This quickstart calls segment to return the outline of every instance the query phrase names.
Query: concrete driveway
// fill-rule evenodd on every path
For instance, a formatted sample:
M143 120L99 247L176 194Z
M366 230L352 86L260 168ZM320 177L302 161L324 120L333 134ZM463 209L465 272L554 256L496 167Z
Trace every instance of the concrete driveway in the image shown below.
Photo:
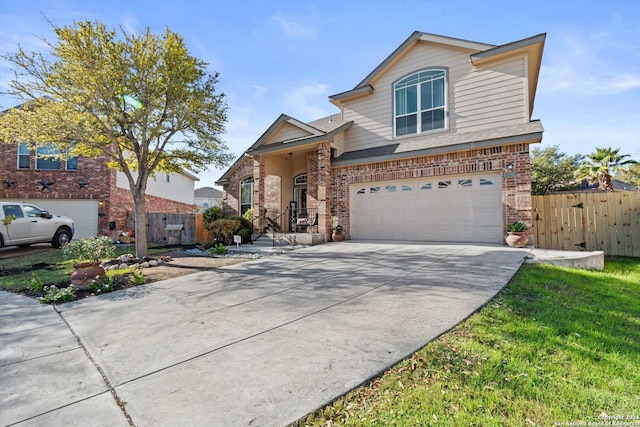
M55 310L14 294L0 293L0 425L209 426L284 426L361 384L456 325L490 300L513 276L530 250L496 246L344 241L301 249L284 255L265 258L62 305Z

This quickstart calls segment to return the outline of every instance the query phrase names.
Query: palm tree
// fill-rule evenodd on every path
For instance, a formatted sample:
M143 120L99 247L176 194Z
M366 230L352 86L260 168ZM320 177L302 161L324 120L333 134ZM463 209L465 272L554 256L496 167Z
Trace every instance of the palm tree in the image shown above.
M612 147L596 147L596 151L586 157L589 160L585 160L575 172L576 179L580 180L587 179L592 183L599 182L599 188L605 191L614 192L612 174L626 170L623 166L637 164L636 160L626 159L631 155L619 155L620 148L614 150Z

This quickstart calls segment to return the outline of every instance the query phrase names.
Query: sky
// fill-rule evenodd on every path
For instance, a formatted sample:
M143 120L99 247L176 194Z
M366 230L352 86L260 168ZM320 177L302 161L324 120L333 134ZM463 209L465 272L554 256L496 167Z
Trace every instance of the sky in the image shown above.
M62 26L85 20L98 20L113 28L123 27L128 33L148 29L161 34L167 27L183 36L191 54L207 62L209 72L220 72L218 89L226 95L229 109L224 139L230 152L239 157L283 113L306 122L339 112L328 100L328 96L352 89L415 31L419 31L497 45L508 43L543 33L547 34L534 109L532 118L541 120L545 130L541 147L556 145L566 154L590 154L597 147L614 147L640 161L640 0L589 1L585 0L513 1L349 0L246 1L206 0L0 0L0 55L17 51L18 45L29 51L46 52L46 44L42 40L56 41L51 25ZM211 169L197 174L200 179L195 188L213 185L225 170ZM11 65L0 59L0 92L7 90ZM22 100L0 95L0 110L20 104Z

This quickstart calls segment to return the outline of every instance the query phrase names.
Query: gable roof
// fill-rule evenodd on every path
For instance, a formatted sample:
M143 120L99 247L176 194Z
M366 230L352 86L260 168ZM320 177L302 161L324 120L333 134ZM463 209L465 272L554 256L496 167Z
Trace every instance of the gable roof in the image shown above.
M207 198L221 198L222 196L222 191L218 189L211 187L203 187L194 190L194 197Z
M359 83L353 89L329 96L329 100L338 107L343 100L372 93L374 89L372 85L379 77L401 58L407 54L417 43L424 42L448 46L453 48L466 50L470 52L470 59L473 65L482 65L509 55L520 53L525 53L529 55L528 65L529 69L529 101L530 107L529 111L533 111L533 101L535 95L546 33L541 34L499 46L471 41L416 31L397 48L380 64Z
M282 149L283 147L292 148L319 142L325 140L333 141L334 137L338 134L349 128L353 122L351 121L346 122L338 119L333 115L307 123L302 122L287 115L281 114L250 148L246 150L222 176L215 183L218 185L223 185L228 177L235 171L246 158L250 158L255 154L259 154ZM296 127L308 133L308 135L274 142L268 144L264 144L269 138L272 135L285 123Z

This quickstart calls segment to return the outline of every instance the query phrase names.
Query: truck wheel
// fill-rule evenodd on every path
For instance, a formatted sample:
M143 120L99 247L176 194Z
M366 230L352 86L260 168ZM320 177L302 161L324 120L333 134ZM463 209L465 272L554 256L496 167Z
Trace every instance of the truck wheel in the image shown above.
M70 242L71 240L71 233L68 229L64 228L59 228L56 232L51 243L54 248L58 248Z

